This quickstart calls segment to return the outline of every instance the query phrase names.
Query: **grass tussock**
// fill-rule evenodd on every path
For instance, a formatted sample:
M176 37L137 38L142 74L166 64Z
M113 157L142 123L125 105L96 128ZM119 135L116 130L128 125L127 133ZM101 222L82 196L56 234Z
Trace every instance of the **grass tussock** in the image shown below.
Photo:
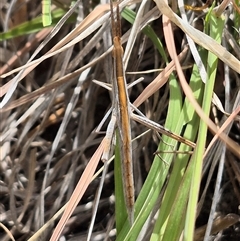
M239 230L240 174L239 130L240 94L240 37L240 18L239 1L184 1L174 1L169 7L163 0L134 2L125 0L119 4L121 14L123 57L130 102L139 110L133 110L137 116L140 110L151 121L165 126L171 132L194 143L194 148L162 133L159 127L151 128L136 121L131 120L135 192L136 196L134 219L134 224L130 227L124 200L118 138L113 138L108 162L102 163L101 157L107 145L104 138L111 118L110 110L116 97L112 95L113 67L111 27L109 3L92 1L42 1L43 5L38 1L17 0L13 1L2 0L0 6L0 93L1 97L0 110L0 239L5 241L12 240L57 240L61 235L63 240L166 240L170 241L181 240L238 240L240 236Z

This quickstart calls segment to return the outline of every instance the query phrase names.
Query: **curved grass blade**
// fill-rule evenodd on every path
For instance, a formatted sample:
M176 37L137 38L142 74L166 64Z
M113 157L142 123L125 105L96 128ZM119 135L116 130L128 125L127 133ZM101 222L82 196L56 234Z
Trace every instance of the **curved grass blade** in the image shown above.
M198 145L195 152L193 156L194 167L192 177L192 182L190 192L188 209L187 210L186 223L184 233L184 240L189 241L193 239L194 232L195 218L196 212L195 212L198 200L198 197L201 179L201 174L203 158L202 159L204 151L207 133L208 128L206 123L202 120L200 123L199 132L202 135L198 135ZM211 100L217 71L218 57L209 51L207 61L207 70L208 80L206 83L204 93L202 108L207 115L209 115L211 106ZM207 16L207 20L206 24L209 28L209 33L212 38L219 43L221 42L223 27L224 29L224 18L215 16L214 12L210 12Z
M39 31L43 29L42 18L43 17L37 17L29 21L23 23L11 29L7 32L0 33L0 41L10 39L28 34L34 33ZM52 12L52 21L51 26L52 26L56 25L66 12L67 11L65 11L61 9L57 9ZM76 21L76 14L74 14L70 16L66 22L68 23L72 23Z

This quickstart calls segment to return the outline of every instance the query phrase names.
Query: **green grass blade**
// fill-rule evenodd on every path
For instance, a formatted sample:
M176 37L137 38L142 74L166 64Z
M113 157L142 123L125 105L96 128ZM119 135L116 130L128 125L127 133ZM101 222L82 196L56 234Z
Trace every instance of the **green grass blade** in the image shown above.
M14 38L20 36L37 32L43 29L42 21L42 17L38 17L36 18L35 18L30 21L25 22L11 29L7 32L0 33L0 41L1 41ZM57 9L52 12L52 22L51 26L53 26L57 24L60 19L64 16L65 12L65 11L61 9ZM65 22L70 23L75 22L76 20L76 15L74 14Z
M191 162L184 175L181 183L178 187L177 193L173 196L175 196L174 202L171 206L170 204L171 209L170 213L169 218L166 225L167 227L164 232L163 234L163 238L160 237L158 240L168 241L171 240L179 240L180 237L183 229L186 212L186 206L187 208L189 190L191 182L191 177L193 166Z
M50 26L52 22L51 9L51 0L42 0L42 22L44 27L49 26Z
M152 28L148 25L147 26L143 28L142 32L147 36L150 38L154 45L158 50L160 54L163 58L166 63L168 63L167 56L164 50L164 49L163 45L158 37ZM136 13L130 9L126 7L122 12L121 15L123 18L132 24L133 24L136 16Z
M234 25L233 29L234 27L234 35L233 33L234 39L236 39L237 40L239 45L240 45L240 15L238 11L240 10L240 1L238 0L232 0L235 1L236 7L238 7L238 10L236 9L235 8L233 20Z
M193 156L194 167L193 171L191 189L190 188L189 205L188 203L186 222L184 233L184 240L188 241L193 240L194 229L196 214L196 210L198 199L199 191L201 180L201 174L203 158L203 152L204 154L207 133L208 127L204 121L200 121L199 133L197 143L196 151ZM209 115L211 104L211 102L216 75L217 69L218 58L209 51L207 61L207 72L208 78L205 86L204 93L202 108L206 115ZM208 21L206 23L208 27L210 36L214 39L219 43L221 42L223 28L224 26L224 19L220 17L216 17L212 11L207 17Z
M162 237L169 227L174 227L172 226L181 224L177 223L178 219L172 218L174 219L168 221L172 206L177 207L175 210L181 208L181 202L179 203L175 201L179 188L180 184L190 157L188 154L178 154L175 159L172 173L171 173L168 185L166 189L165 194L160 210L160 214L157 220L151 240L154 240L157 236L157 240L161 240ZM194 141L196 137L197 131L198 121L198 117L187 99L186 99L183 107L181 113L177 116L171 116L179 122L175 126L175 133L180 133L184 125L187 125L183 136L188 139ZM199 76L198 71L196 66L194 66L192 75L190 81L190 86L194 94L195 98L199 101L201 101L201 90L202 82ZM184 145L180 145L179 151L184 152L190 151L190 147ZM171 235L175 235L179 230L175 229L171 231ZM186 188L184 193L188 193L186 184L182 184L182 188ZM168 236L164 236L166 241ZM171 222L174 221L174 224ZM175 215L174 213L171 215Z
M123 183L122 179L123 175L122 174L121 159L119 147L118 129L116 132L116 143L115 150L114 169L114 173L115 193L115 213L116 225L117 233L119 233L122 229L128 217L127 212L124 196Z

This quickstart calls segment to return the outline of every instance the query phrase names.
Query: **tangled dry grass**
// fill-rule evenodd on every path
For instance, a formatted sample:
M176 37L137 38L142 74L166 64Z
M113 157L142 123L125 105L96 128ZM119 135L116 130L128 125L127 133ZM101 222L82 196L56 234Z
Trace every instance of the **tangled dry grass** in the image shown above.
M52 28L42 29L36 33L16 37L12 39L0 42L1 75L24 65L43 41L49 38L49 42L37 53L35 59L43 58L52 48L56 51L67 46L67 41L60 46L60 42L75 28L72 38L75 42L66 50L31 66L16 79L17 73L1 79L1 96L3 101L4 94L13 91L6 105L1 109L0 130L1 135L0 158L0 221L2 225L0 229L0 239L4 241L11 240L9 232L17 241L28 240L44 226L68 201L89 161L101 142L109 120L109 116L101 127L100 133L95 131L111 106L112 97L110 91L92 81L96 80L110 84L112 76L111 37L109 11L108 4L100 5L90 19L86 17L95 7L93 2L83 1L78 8L78 18L75 23L66 23L56 29L56 36L50 36ZM215 214L220 220L221 225L214 223L217 227L214 233L216 240L238 240L240 236L239 213L240 194L239 190L240 180L240 160L236 153L226 149L221 193ZM132 83L141 76L145 79L129 90L130 101L134 102L147 86L157 77L159 73L148 71L154 69L163 70L166 66L164 59L160 57L157 49L139 26L134 46L129 54L130 58L127 68L127 82ZM115 240L116 234L114 227L114 185L113 164L110 164L105 180L91 240ZM62 233L62 240L86 240L96 193L99 185L100 177L96 177L84 193L83 197L66 224ZM239 72L227 67L225 62L218 63L215 92L224 105L225 111L231 113L240 107L240 83ZM149 171L160 139L154 131L150 131L133 143L136 193L139 193ZM20 0L16 1L3 0L0 5L1 11L1 32L42 14L41 5L35 1ZM199 213L196 225L196 240L202 240L205 232L204 226L208 220L217 174L217 169L220 155L212 162L204 162L201 196L204 192L204 187L209 185L205 198L201 199ZM167 83L164 87L157 87L139 108L149 118L159 123L164 123L168 107L169 87ZM234 19L239 12L230 4L226 10L226 24L223 36L223 42L230 53L240 60L239 29L232 30ZM163 32L162 18L154 2L149 1L145 8L145 20L140 23L144 27L148 22L165 45L166 38ZM173 24L173 31L178 54L187 46L186 35L177 25ZM194 61L188 47L181 61L186 79L189 81ZM188 17L190 24L202 31L205 11L196 12L189 10ZM235 144L239 146L240 128L239 116L232 122L227 134ZM57 217L36 240L49 240L49 239L60 217ZM132 134L135 138L145 132L147 128L132 121ZM123 19L123 46L128 41L131 24ZM213 107L215 121L221 125L227 117L220 111ZM139 2L134 5L129 1L125 0L121 7L132 6L138 12ZM218 141L211 153L216 153L223 143ZM146 232L143 240L149 239L150 232ZM199 5L199 1L192 1L192 5ZM94 164L100 169L102 162ZM154 222L149 226L149 230L153 229ZM53 1L53 5L57 7L58 1ZM209 133L209 142L213 136ZM63 5L69 4L65 0Z

